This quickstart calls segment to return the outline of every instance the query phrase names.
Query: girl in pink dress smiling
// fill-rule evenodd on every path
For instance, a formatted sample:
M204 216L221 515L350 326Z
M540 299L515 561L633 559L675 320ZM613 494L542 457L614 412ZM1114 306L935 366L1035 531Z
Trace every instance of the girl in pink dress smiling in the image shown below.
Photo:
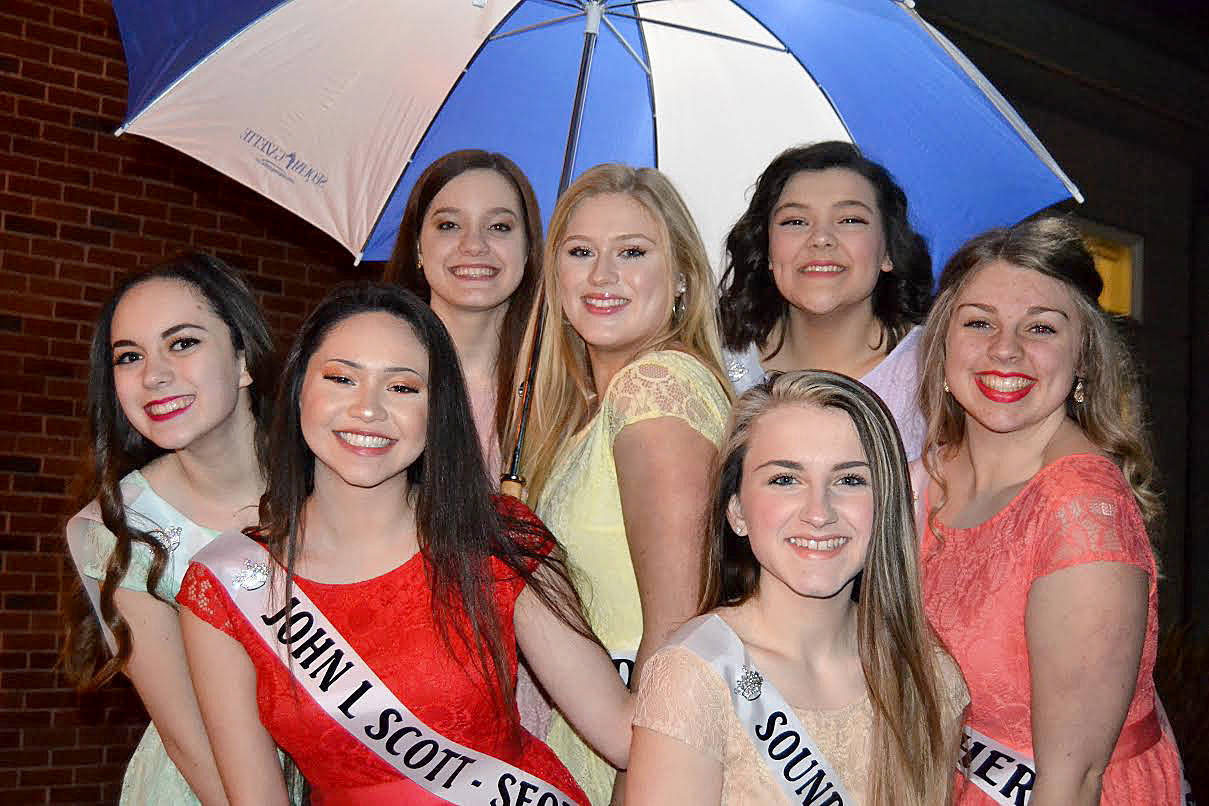
M929 422L924 460L933 482L925 490L927 529L922 549L925 601L931 623L962 668L970 689L971 705L963 748L959 803L1076 806L1181 803L1180 762L1152 681L1158 635L1155 561L1146 528L1159 513L1151 455L1146 444L1139 390L1125 347L1097 303L1103 285L1090 254L1073 228L1058 219L1042 218L974 238L948 262L923 339L922 409Z

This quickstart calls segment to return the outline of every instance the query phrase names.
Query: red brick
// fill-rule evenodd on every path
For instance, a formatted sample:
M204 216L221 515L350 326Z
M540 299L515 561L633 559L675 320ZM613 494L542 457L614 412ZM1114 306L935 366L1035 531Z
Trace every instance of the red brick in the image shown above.
M41 82L25 78L21 78L7 73L0 73L0 92L10 93L40 101L45 100L46 94L46 85Z
M108 32L109 26L103 21L94 17L89 17L58 10L53 14L53 23L58 26L69 28L85 34L104 35Z
M54 64L69 68L77 71L95 74L103 74L105 60L95 56L78 51L55 48L51 50L50 61Z
M7 0L5 7L5 13L12 16L38 22L49 22L51 18L51 10L43 3L38 3L31 0Z
M26 38L51 45L72 49L76 49L79 45L79 37L74 33L46 25L27 23L25 27Z
M46 84L69 87L74 85L76 75L74 71L57 67L53 67L45 63L30 61L22 62L21 77Z
M73 89L69 89L70 85L66 87L58 86L48 86L46 93L46 100L50 103L62 106L94 113L100 111L101 100L98 96Z
M59 200L62 195L62 187L57 183L20 175L9 175L8 180L8 191L17 194Z
M17 114L41 121L48 121L66 125L70 123L70 110L31 98L22 97L17 100Z
M89 214L86 208L45 200L38 200L35 204L35 215L47 220L82 224L88 222Z
M41 160L38 165L38 175L43 178L54 181L87 186L91 183L91 173L86 169L70 165L58 164ZM64 200L69 201L66 197L66 187L64 193Z
M51 48L46 45L10 35L7 29L0 36L0 53L10 54L28 60L43 62L51 61Z
M50 141L85 149L94 148L97 136L94 131L82 131L72 127L48 123L43 125L43 136Z
M105 177L99 174L92 174L92 181L93 190L77 187L67 186L63 187L63 200L74 203L106 210L115 210L117 205L117 197L112 193L94 189L100 187L104 184L103 179L113 177ZM138 192L138 188L133 192Z

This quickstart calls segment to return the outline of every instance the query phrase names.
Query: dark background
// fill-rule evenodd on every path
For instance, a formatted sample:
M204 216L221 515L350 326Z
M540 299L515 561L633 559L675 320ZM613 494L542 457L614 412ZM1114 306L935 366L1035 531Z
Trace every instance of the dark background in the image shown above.
M125 683L84 698L72 692L54 670L60 628L59 599L72 572L60 536L81 436L87 345L96 311L118 276L191 247L210 251L247 271L279 337L292 334L311 305L339 280L373 275L377 267L352 268L349 254L319 231L199 163L152 142L111 135L125 113L126 71L112 10L106 2L3 0L0 16L0 412L0 801L7 803L115 803L123 766L147 718ZM1162 624L1175 629L1164 641L1158 678L1197 790L1208 798L1209 670L1205 663L1209 584L1209 447L1209 326L1201 316L1209 300L1209 10L1203 2L1091 0L918 0L918 10L956 43L1007 97L1083 191L1088 202L1059 208L1143 238L1143 304L1134 333L1146 383L1169 514L1160 544Z

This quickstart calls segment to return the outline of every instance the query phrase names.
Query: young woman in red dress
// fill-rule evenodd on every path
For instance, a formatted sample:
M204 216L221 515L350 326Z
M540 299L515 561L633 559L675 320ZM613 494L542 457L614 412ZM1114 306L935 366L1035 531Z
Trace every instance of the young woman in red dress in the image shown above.
M628 751L630 699L605 652L584 624L559 548L537 518L516 499L493 498L457 358L448 335L432 311L414 295L395 286L373 285L337 289L309 317L288 356L280 408L270 436L270 468L257 536L272 557L268 589L285 588L273 611L298 594L307 597L398 701L434 735L504 763L561 791L571 802L586 803L577 785L549 749L519 726L514 695L517 647L526 652L540 681L588 739L615 763L624 765ZM400 744L376 753L305 685L317 672L298 651L283 659L235 602L238 594L230 581L195 561L181 586L182 627L198 698L227 794L233 804L285 804L287 795L274 750L275 742L293 757L319 804L445 803L399 769L391 754L413 741L397 731ZM497 795L483 786L482 804Z

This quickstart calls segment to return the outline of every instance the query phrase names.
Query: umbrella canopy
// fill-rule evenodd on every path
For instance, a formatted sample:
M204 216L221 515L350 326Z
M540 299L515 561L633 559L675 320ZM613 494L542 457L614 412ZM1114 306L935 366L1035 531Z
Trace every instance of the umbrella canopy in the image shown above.
M570 174L607 160L658 167L670 176L686 197L713 257L720 257L724 234L745 207L747 192L768 160L789 145L832 139L852 140L870 157L886 165L909 193L915 227L928 238L938 264L966 238L989 227L1010 223L1078 191L1006 102L964 57L908 5L894 0L642 0L630 3L569 0L114 0L129 67L129 115L121 128L175 147L260 192L335 237L359 259L385 260L390 254L408 192L430 161L453 149L473 147L506 153L530 175L547 215L556 199L587 28L599 31L583 98L581 128Z

